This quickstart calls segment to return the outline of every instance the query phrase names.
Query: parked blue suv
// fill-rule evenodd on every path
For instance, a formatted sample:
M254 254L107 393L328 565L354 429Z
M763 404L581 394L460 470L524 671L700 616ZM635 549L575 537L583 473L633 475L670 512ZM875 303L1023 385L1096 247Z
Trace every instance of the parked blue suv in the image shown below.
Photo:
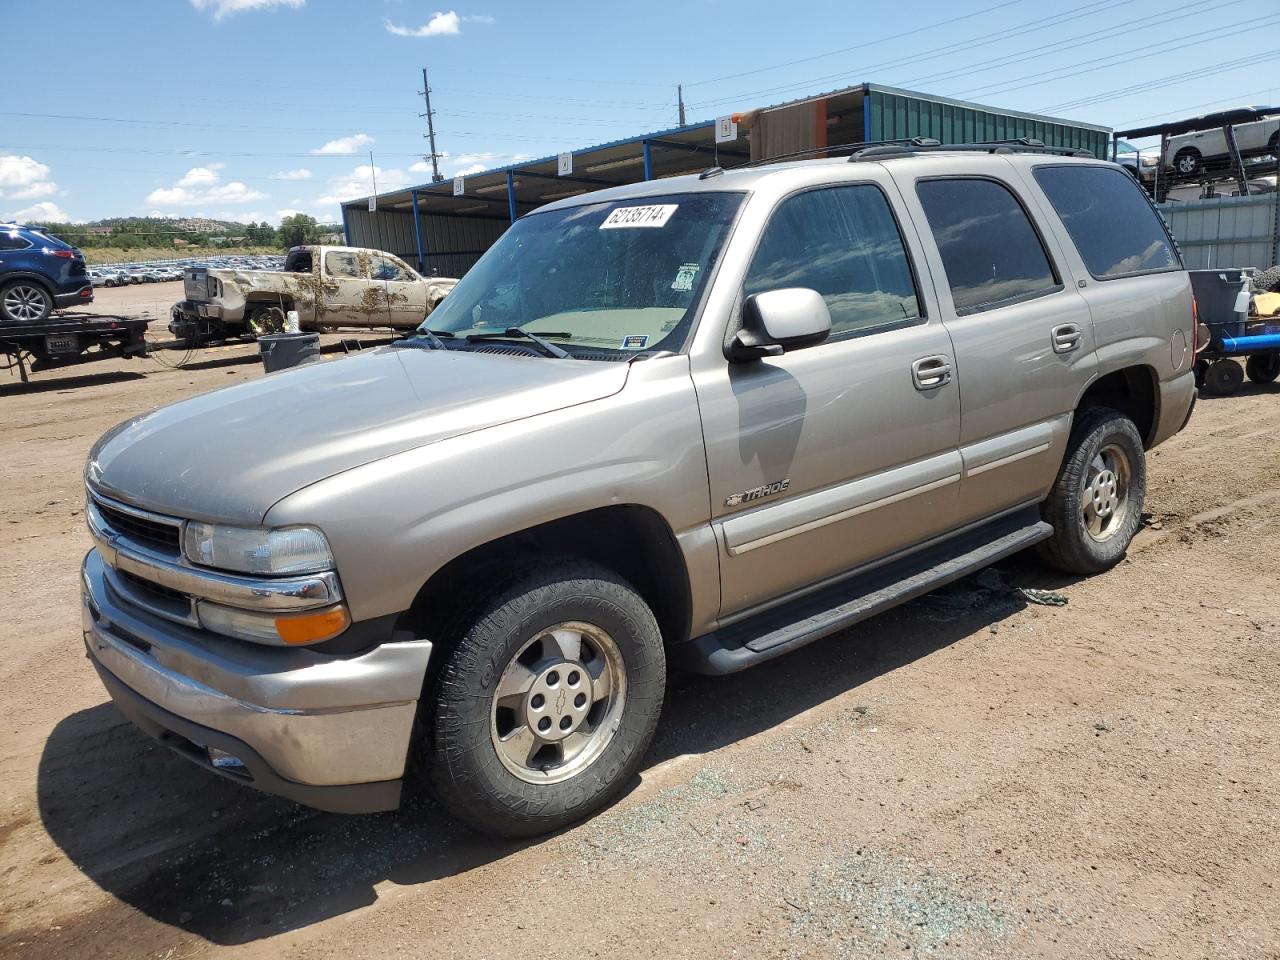
M37 323L46 319L53 309L88 303L93 300L93 287L87 272L84 258L80 251L39 228L8 223L0 225L0 324Z

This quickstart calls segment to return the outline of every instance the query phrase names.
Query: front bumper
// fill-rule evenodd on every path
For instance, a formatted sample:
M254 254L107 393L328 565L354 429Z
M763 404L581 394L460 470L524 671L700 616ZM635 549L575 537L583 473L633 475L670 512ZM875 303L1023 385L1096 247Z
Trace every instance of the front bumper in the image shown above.
M222 637L161 619L123 601L111 586L109 569L96 549L85 557L82 573L83 632L88 655L120 710L148 734L214 772L319 809L353 814L397 807L414 718L431 649L429 640L386 642L364 653L337 657L299 648L268 647Z

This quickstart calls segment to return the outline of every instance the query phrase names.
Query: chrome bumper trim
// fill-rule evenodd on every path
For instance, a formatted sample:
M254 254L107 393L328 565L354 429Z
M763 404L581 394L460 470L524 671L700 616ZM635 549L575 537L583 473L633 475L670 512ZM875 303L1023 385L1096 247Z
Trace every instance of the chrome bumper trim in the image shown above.
M90 498L86 506L86 517L91 536L107 565L177 591L242 609L275 612L291 612L326 606L341 601L343 597L336 572L327 572L298 577L262 578L239 576L188 565L139 548L112 532Z

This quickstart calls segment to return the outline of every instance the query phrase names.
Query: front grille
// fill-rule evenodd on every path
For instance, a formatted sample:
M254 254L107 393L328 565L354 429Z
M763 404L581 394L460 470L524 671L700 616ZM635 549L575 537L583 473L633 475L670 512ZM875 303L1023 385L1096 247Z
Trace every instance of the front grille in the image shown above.
M190 602L190 595L151 581L125 570L116 570L116 575L135 588L163 599L180 603L188 606Z
M95 505L104 520L113 531L132 541L173 554L180 553L179 530L178 526L142 517L120 510L101 500L95 499Z

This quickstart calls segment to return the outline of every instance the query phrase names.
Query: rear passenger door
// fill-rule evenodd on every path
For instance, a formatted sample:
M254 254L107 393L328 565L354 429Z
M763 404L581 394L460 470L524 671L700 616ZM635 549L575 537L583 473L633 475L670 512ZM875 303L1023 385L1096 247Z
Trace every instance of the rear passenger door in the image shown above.
M954 515L959 477L959 394L953 375L950 339L916 280L917 238L901 230L887 194L878 184L858 183L805 189L781 200L772 212L745 275L742 296L791 287L813 288L825 298L833 321L830 338L822 344L749 363L728 364L722 356L693 370L705 435L714 524L721 542L722 615L730 617L771 599L913 546L948 528Z
M1016 179L991 176L909 176L910 166L903 163L895 172L924 229L926 253L936 279L943 320L954 345L962 411L959 449L963 467L957 521L963 523L1043 498L1054 480L1068 439L1072 411L1096 364L1090 313L1071 276L1063 272L1060 252L1015 190Z

